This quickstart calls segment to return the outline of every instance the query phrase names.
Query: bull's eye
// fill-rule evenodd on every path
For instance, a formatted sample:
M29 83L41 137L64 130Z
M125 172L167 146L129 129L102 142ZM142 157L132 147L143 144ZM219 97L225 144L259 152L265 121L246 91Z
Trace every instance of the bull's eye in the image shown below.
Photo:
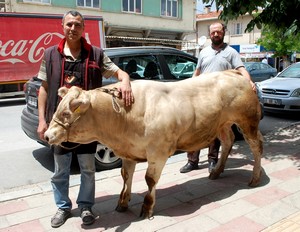
M70 112L65 111L62 113L62 117L65 119L69 119L71 116Z
M62 113L62 117L66 118L70 116L70 113L65 111Z

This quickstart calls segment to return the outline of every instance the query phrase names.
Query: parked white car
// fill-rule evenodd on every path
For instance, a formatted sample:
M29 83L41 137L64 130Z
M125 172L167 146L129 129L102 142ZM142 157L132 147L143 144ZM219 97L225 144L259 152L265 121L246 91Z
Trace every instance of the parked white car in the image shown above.
M300 62L291 65L278 74L276 77L263 81L257 84L260 90L264 108L265 112L300 112Z

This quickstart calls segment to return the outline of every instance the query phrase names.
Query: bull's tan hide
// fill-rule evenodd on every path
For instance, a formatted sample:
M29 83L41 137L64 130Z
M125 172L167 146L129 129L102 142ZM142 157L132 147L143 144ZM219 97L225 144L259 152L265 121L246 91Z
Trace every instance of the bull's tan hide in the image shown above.
M261 157L263 149L262 137L258 127L261 115L261 111L258 99L248 80L233 70L202 75L198 77L176 82L163 83L151 81L132 81L132 86L135 102L131 107L125 107L121 99L116 100L122 111L118 113L112 108L112 96L99 90L84 91L74 86L69 90L61 88L59 92L63 98L59 105L55 114L45 135L50 144L59 144L65 141L88 143L92 141L98 141L110 147L123 161L121 173L124 181L124 185L120 195L117 210L122 211L126 210L130 199L133 173L137 162L148 161L148 166L145 179L150 190L145 197L141 213L145 217L153 216L153 208L155 204L155 189L166 161L176 150L191 151L207 147L217 136L221 140L222 152L216 167L210 175L210 179L215 179L223 172L225 164L234 140L234 136L231 130L231 126L234 122L242 129L244 136L254 155L254 164L252 177L249 183L250 186L257 186L260 180L261 172ZM106 88L114 88L116 84Z

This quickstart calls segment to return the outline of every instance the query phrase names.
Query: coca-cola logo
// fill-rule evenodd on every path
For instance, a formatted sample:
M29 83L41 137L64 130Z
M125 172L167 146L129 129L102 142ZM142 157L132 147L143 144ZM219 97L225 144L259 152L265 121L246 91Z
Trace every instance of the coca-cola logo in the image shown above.
M25 63L25 60L27 60L31 63L37 63L42 59L45 49L50 46L54 44L52 42L55 38L62 39L64 36L61 34L56 32L52 33L48 32L40 35L37 39L33 40L21 40L17 41L11 40L4 42L0 40L0 56L1 58L0 63L7 62L14 64L19 63ZM27 54L27 59L25 58Z
M42 34L35 40L29 39L31 40L23 40L15 41L12 39L5 42L0 40L0 56L1 58L0 63L10 63L14 64L19 63L25 63L28 61L33 64L38 62L42 59L45 49L61 40L64 36L64 35L56 32L52 33L48 32L43 34ZM85 33L85 37L88 43L91 43L89 37L88 33Z

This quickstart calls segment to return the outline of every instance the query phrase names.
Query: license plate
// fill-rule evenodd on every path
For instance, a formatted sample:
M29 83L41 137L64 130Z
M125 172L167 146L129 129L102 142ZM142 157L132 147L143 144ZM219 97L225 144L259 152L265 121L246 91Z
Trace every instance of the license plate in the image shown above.
M37 98L29 96L28 97L28 103L27 101L28 105L35 107L36 109L37 107Z
M264 99L264 103L268 104L277 105L281 105L281 100L279 99L274 99L264 98L263 101Z

